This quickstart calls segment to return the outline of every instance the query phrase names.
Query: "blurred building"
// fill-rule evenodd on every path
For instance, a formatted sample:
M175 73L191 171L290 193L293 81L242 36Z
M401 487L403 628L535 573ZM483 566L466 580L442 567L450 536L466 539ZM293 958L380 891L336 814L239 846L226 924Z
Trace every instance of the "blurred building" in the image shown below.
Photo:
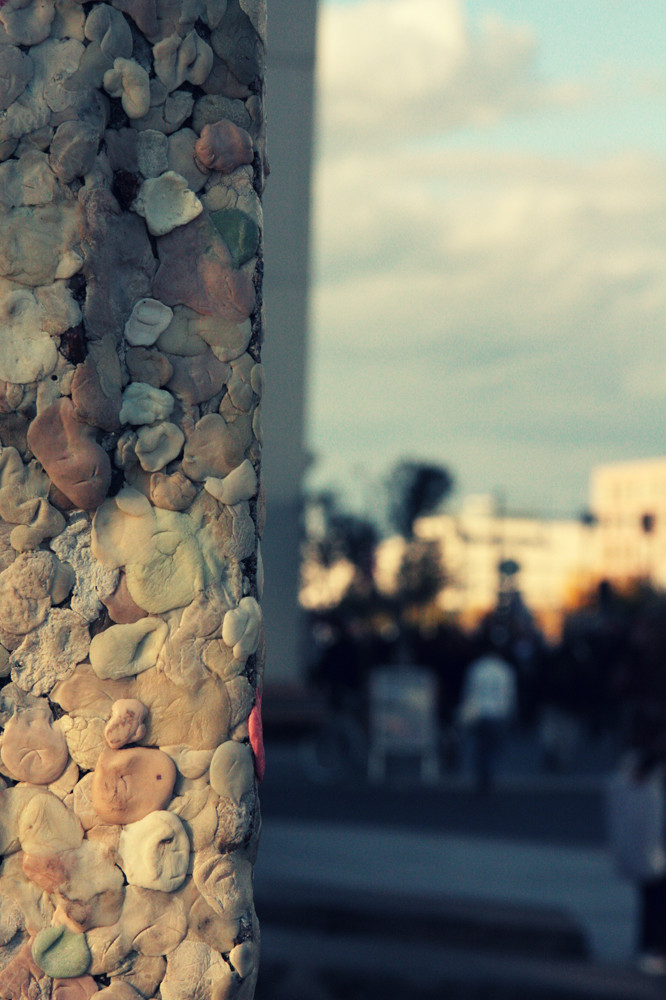
M666 456L646 459L601 465L592 470L590 485L590 509L594 519L598 550L598 576L620 584L638 580L646 580L659 587L666 587Z
M510 516L502 513L491 496L469 496L457 513L420 518L415 527L416 537L438 542L446 581L436 600L442 612L453 617L464 627L473 628L486 613L495 608L503 581L500 566L513 569L512 586L520 593L524 603L547 634L557 635L564 612L590 584L594 578L594 531L579 520L547 520L524 516ZM379 588L390 594L395 588L400 564L406 545L405 540L395 535L381 543L377 552L375 577Z
M416 538L437 542L446 579L436 601L443 615L454 617L463 628L472 628L497 605L501 587L507 583L506 567L512 570L510 583L547 636L558 637L565 614L576 607L599 582L605 579L621 587L644 581L666 590L666 457L597 466L590 475L590 513L578 519L548 519L504 513L493 496L480 495L465 497L458 512L421 517L415 524ZM329 607L341 598L353 577L353 566L342 561L329 568L306 564L303 569L301 601L310 609ZM374 579L379 590L390 595L397 591L400 566L408 542L396 534L380 542L375 555Z
M263 408L264 447L261 472L267 495L267 523L262 545L266 581L262 606L266 626L268 657L266 683L299 682L303 675L303 629L298 599L300 560L300 528L302 479L305 466L304 429L305 379L307 352L309 265L309 220L314 102L314 76L317 0L270 0L268 18L267 96L268 158L271 167L264 198L265 265L264 288L267 333L262 355L267 382Z
M547 634L558 634L563 613L589 584L595 572L594 532L579 520L551 520L503 514L491 496L472 496L465 499L458 513L420 518L415 529L419 537L438 541L447 578L437 600L443 611L456 617L463 626L472 627L490 610L496 606L502 581L501 566L512 570L512 586L520 593L524 603Z

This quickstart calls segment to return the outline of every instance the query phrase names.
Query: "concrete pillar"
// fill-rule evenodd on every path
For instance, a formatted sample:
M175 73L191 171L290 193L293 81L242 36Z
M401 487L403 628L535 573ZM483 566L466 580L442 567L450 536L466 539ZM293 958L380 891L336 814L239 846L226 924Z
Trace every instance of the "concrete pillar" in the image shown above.
M262 532L261 441L264 134L263 120L265 0L0 0L0 855L0 997L117 1000L251 1000L258 969L258 927L252 899L252 873L260 827L257 786L263 772L260 708L263 669L262 574L258 540Z
M267 64L267 114L270 128L269 157L271 172L265 199L266 256L264 294L270 333L263 356L270 375L265 400L266 457L263 464L268 495L268 518L262 546L267 583L263 606L267 632L270 637L267 682L298 684L303 678L302 619L298 604L301 491L305 463L304 424L308 320L309 262L309 212L313 119L315 37L317 0L271 0L269 10L269 54Z

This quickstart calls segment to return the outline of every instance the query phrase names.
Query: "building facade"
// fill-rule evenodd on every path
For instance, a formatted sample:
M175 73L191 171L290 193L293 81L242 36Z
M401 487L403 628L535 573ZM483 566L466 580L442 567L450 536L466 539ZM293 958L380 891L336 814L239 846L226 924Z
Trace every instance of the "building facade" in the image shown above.
M599 576L620 585L643 579L660 588L666 587L666 456L647 459L601 465L592 470L590 482L590 510L594 518Z
M507 578L506 569L511 570L511 586L519 592L524 603L547 634L557 634L563 613L590 584L594 574L595 548L593 529L578 520L549 520L503 514L490 496L474 496L466 499L458 513L423 518L417 523L418 536L438 541L447 578L438 600L442 610L455 616L461 624L471 627L485 614L497 605L499 593Z
M504 513L492 495L467 496L456 513L434 515L418 519L415 528L417 538L437 542L446 579L436 601L442 613L472 629L484 615L497 606L501 589L508 581L500 567L515 569L509 581L546 635L557 638L565 615L604 579L622 589L643 581L666 590L666 457L595 466L590 476L589 515L576 519L548 519ZM399 569L407 542L397 534L380 542L375 558L375 580L379 589L389 594L396 590ZM350 567L337 566L335 574L325 581L313 571L304 576L308 607L317 606L324 592L330 602L350 577Z

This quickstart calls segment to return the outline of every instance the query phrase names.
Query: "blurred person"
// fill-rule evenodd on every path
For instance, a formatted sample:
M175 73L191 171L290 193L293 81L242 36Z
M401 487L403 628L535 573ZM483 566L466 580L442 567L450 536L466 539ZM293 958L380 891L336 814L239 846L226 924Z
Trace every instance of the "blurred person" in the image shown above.
M544 658L540 679L540 704L537 722L537 729L542 767L550 773L567 773L574 768L584 735L583 716L579 701L578 686L579 677L578 664L565 645L561 645Z
M330 707L337 709L347 706L355 697L361 688L363 683L358 643L348 624L331 621L320 625L318 635L319 654L310 670L310 678L317 688L324 694Z
M639 896L638 968L649 974L666 975L666 852L665 833L666 731L662 723L655 733L652 720L647 720L638 745L628 753L608 783L607 794L607 819L610 848L620 875L636 884Z
M490 792L494 786L497 764L503 749L508 729L516 714L517 704L517 686L515 670L496 652L491 650L472 661L467 670L463 684L462 697L458 713L459 722L468 729L472 739L474 769L477 791Z

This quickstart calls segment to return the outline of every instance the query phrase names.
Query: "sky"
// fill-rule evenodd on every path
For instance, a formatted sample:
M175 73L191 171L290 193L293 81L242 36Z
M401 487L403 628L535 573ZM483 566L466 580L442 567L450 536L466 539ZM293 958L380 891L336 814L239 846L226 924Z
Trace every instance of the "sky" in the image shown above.
M340 490L357 509L370 513L383 475L402 456L445 464L455 475L458 494L497 493L510 510L553 516L576 516L587 507L588 473L598 463L663 454L666 385L666 24L660 0L377 0L320 0L317 60L316 158L313 184L311 336L307 401L308 445L316 460L311 481Z

